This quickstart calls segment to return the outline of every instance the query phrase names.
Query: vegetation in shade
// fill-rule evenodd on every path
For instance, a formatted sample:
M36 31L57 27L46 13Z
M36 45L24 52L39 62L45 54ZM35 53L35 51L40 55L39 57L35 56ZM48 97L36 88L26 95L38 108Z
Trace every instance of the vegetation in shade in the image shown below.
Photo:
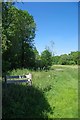
M78 71L77 66L69 66L63 65L65 66L59 65L54 65L48 72L44 71L32 71L25 69L20 70L20 69L9 71L10 76L11 75L17 75L22 74L32 73L33 78L32 80L33 84L32 87L30 87L24 84L22 85L9 85L6 89L3 83L3 117L6 118L31 118L29 117L36 118L36 117L43 118L77 118L78 116Z

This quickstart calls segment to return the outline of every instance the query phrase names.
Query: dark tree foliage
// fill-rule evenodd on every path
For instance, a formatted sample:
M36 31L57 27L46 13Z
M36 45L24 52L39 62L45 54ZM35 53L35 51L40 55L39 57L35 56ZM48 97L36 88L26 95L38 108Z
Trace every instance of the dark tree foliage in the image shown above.
M3 2L2 5L2 9L3 7L2 12L2 49L3 65L3 71L6 71L14 68L21 67L33 67L35 62L35 55L33 51L34 45L34 41L36 26L35 22L32 15L30 15L27 11L23 11L16 8L13 3L7 2Z

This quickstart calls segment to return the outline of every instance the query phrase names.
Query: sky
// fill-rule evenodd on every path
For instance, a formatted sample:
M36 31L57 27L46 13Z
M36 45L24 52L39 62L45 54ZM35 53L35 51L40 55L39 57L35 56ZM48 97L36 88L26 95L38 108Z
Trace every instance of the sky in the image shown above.
M33 17L36 24L36 35L34 41L36 47L39 53L41 54L41 52L45 50L46 47L49 47L52 52L53 50L54 54L55 55L68 54L72 51L77 51L78 49L78 3L76 2L25 2L23 3L19 2L21 3L16 3L15 5L18 9L27 10ZM55 44L52 44L53 43Z

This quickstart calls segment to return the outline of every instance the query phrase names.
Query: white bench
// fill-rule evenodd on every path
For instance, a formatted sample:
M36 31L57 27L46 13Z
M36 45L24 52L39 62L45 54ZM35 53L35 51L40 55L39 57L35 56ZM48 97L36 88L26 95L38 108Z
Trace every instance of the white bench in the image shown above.
M5 80L6 86L8 84L12 84L12 83L16 84L23 83L29 83L27 84L31 86L32 84L32 74L29 73L28 75L24 75L20 76L22 75L16 76L7 76L6 74ZM16 81L16 79L17 79L17 80Z

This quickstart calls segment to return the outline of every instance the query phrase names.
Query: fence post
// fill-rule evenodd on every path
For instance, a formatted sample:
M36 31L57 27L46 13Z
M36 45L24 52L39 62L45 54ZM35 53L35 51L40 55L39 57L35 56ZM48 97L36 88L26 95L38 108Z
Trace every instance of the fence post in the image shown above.
M7 88L7 79L5 74L5 85Z
M32 80L30 78L30 81L28 83L29 86L32 86Z

